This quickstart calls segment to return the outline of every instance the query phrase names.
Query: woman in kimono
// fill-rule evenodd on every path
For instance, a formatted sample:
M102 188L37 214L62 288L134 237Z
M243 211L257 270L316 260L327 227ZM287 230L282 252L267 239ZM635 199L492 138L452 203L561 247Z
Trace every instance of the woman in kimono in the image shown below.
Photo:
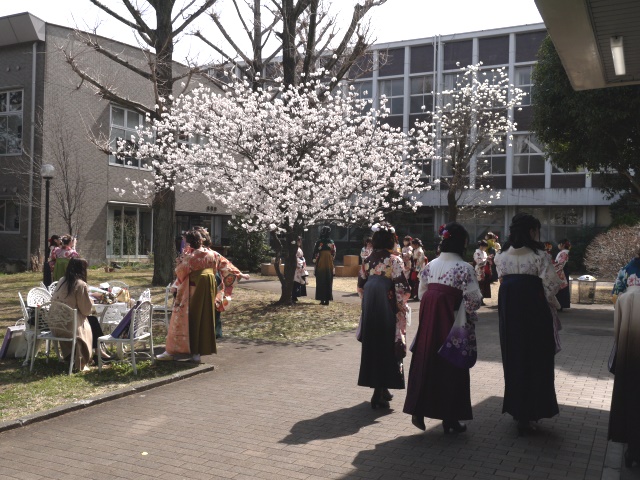
M491 278L490 269L488 261L488 256L486 252L489 244L483 240L477 242L477 248L474 253L473 257L475 266L476 277L482 294L482 298L491 298ZM482 305L484 305L484 301L482 301Z
M329 301L333 300L332 292L332 288L334 272L334 261L336 253L336 248L334 243L330 236L331 230L329 226L324 226L321 230L321 235L314 246L313 259L315 265L316 287L316 300L319 300L321 305L328 305Z
M95 347L96 352L102 355L104 359L110 359L109 355L101 349L97 351L97 340L103 333L97 318L90 316L93 304L90 297L87 282L87 260L80 258L71 258L68 263L64 276L59 282L50 300L62 303L77 310L77 338L74 363L75 368L80 371L88 369L88 365L92 357L92 352ZM71 357L71 342L59 342L63 357ZM70 324L59 330L52 328L53 333L61 336L70 335ZM55 315L55 305L52 305L49 313Z
M403 359L406 355L406 322L407 302L411 290L403 271L403 262L401 257L392 253L395 242L395 229L387 223L373 225L373 251L362 265L358 279L358 292L362 300L362 313L359 339L362 343L361 361L357 385L374 388L371 403L372 409L389 407L389 402L393 397L389 389L405 389Z
M498 280L497 270L495 266L495 254L501 250L501 246L499 242L499 237L495 234L489 231L485 236L485 240L488 246L486 251L488 256L488 261L490 265L491 269L491 275L490 284Z
M519 213L513 217L508 238L501 252L496 255L495 261L501 281L498 300L499 308L499 329L505 385L503 413L510 413L518 423L518 433L525 434L535 430L532 421L553 417L559 413L554 384L554 366L555 346L553 319L549 305L562 284L551 261L539 239L541 225L538 219L527 213Z
M292 293L292 301L297 302L299 297L307 296L306 287L307 283L306 279L309 274L308 274L306 262L302 248L302 238L298 237L297 241L298 247L296 254L296 270L294 274L294 285Z
M422 241L415 237L412 241L413 253L412 252L411 269L409 281L411 288L411 298L418 301L419 274L424 267L428 260L424 253Z
M69 235L64 235L61 239L61 245L53 249L51 253L49 262L52 273L52 282L59 281L65 274L66 269L70 259L79 257L80 255L75 251L76 243L76 239Z
M571 244L568 239L564 239L559 242L558 246L559 252L556 257L555 262L555 268L558 275L562 281L562 285L563 285L557 295L558 302L560 303L560 311L565 308L570 308L570 302L571 292L569 272L568 268L569 252L571 248Z
M228 303L234 284L241 279L247 279L250 275L243 274L225 258L218 253L203 246L203 237L200 231L194 229L185 234L188 247L178 259L175 271L177 291L166 341L166 352L156 357L160 360L172 360L175 355L182 354L191 355L193 361L200 362L200 356L216 353L215 328L215 311L224 311ZM218 291L215 276L217 272L221 276L223 287Z
M442 239L440 255L426 265L420 274L419 295L421 299L418 330L412 348L412 356L406 398L403 411L412 416L412 424L422 430L426 429L424 417L443 420L444 433L466 431L466 425L458 421L472 419L469 370L455 366L438 353L448 337L455 320L455 311L463 307L467 315L467 324L471 329L477 318L476 312L480 306L482 297L473 267L463 260L463 255L468 243L468 234L462 225L453 222L440 226L439 233Z
M413 252L412 241L412 237L406 235L403 240L403 246L401 251L401 255L403 260L404 268L404 272L405 278L410 279L412 256Z
M636 251L636 256L624 267L620 270L613 289L613 294L618 296L615 304L614 323L614 337L617 347L617 351L615 359L614 382L609 422L608 439L616 442L628 444L624 457L626 467L632 467L634 462L640 464L640 411L638 404L640 396L640 234Z
M366 258L373 252L373 246L371 237L366 237L363 241L363 247L361 250L360 257L363 263Z

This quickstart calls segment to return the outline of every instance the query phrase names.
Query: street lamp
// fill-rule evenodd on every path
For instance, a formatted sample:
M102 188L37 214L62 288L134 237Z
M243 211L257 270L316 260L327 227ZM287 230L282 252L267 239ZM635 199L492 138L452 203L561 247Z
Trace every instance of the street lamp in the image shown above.
M50 180L54 177L55 169L53 165L49 164L43 164L41 167L41 175L45 182L46 193L45 194L45 245L44 252L45 252L43 268L44 283L47 287L51 282L51 272L48 264L49 252L49 210L50 188Z

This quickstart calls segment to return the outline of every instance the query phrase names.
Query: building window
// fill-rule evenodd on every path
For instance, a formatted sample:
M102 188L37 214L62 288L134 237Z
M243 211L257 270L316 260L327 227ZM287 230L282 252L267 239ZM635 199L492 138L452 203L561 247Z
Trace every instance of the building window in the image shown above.
M120 141L126 141L126 150L135 149L132 137L137 137L138 133L136 127L144 125L144 117L137 112L112 105L111 108L110 148L113 153L109 157L109 163L136 168L142 168L146 169L150 168L150 162L136 158L135 156L117 153Z
M521 134L513 136L513 150L514 154L513 175L540 174L545 174L545 161L543 152L536 139L533 134Z
M470 248L477 240L484 239L485 235L490 231L495 234L501 239L505 236L503 235L504 225L504 219L505 211L503 207L477 207L462 208L458 215L457 221L463 225L467 229L470 239Z
M16 201L9 199L0 200L0 232L19 232L20 228L20 206Z
M373 93L373 84L371 80L366 80L368 81L357 82L353 84L354 89L353 92L358 94L357 100L368 100L372 99ZM373 107L372 102L366 105L363 109L364 113L368 112Z
M431 75L426 76L412 77L410 80L411 89L410 108L410 113L415 114L419 114L433 111L433 76Z
M516 79L515 86L523 91L526 95L521 101L521 105L531 105L531 98L533 90L532 75L533 65L529 65L531 66L517 67L515 73Z
M23 90L13 90L0 92L0 155L18 155L22 153L23 100Z
M107 257L121 257L134 258L147 257L152 251L152 214L151 209L129 205L112 205L108 207L107 234Z
M503 36L501 37L479 38L478 42L479 54L479 60L485 65L501 65L509 63L509 36Z
M499 143L490 145L484 148L478 156L477 163L477 171L479 176L494 175L506 175L506 138L502 137Z
M381 98L384 94L387 99L386 108L390 109L389 115L403 115L404 89L404 78L397 78L395 79L383 80L379 81L379 91Z

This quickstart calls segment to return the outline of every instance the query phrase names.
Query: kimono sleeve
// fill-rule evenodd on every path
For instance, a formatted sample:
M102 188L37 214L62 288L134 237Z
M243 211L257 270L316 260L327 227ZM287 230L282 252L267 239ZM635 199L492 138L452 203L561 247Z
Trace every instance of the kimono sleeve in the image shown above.
M553 304L553 299L562 285L562 280L558 275L554 266L549 256L547 255L538 255L540 265L538 277L542 280L545 296L549 303Z
M418 297L420 300L428 288L428 282L430 266L428 263L419 273L419 280Z
M220 275L224 287L225 295L230 295L235 285L242 277L242 272L227 259L221 255L215 253L214 258L214 266L216 270Z
M396 340L400 340L405 344L406 324L407 301L410 295L411 289L407 280L404 274L404 262L400 257L392 255L389 259L391 263L391 269L392 281L395 292L395 298L397 306L396 321Z
M467 317L469 323L475 323L477 320L477 311L480 307L482 303L482 296L474 269L469 265L466 269L465 275L466 277L463 283L463 300Z

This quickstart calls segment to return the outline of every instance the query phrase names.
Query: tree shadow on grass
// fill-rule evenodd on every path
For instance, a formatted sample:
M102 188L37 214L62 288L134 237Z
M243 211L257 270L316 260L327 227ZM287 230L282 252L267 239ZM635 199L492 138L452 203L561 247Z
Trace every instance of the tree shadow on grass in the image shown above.
M363 403L323 414L316 418L299 421L292 427L289 435L279 442L292 445L305 444L315 440L321 440L338 438L353 435L357 433L363 428L377 423L379 418L393 413L393 409L384 409L372 410L368 401Z

